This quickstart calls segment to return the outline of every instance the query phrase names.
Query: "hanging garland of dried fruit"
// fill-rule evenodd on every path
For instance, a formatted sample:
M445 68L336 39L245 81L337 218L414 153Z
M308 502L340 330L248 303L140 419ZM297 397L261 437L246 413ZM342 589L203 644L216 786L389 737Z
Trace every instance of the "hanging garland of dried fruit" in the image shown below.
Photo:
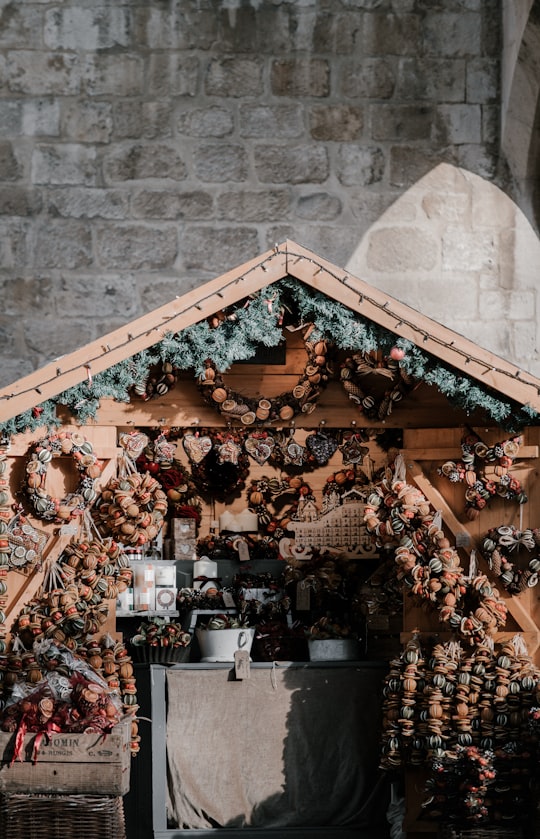
M199 525L202 511L202 505L195 482L190 473L184 466L177 455L177 444L169 440L167 435L168 429L163 429L154 440L149 440L136 459L137 468L142 473L147 472L157 479L167 496L169 506L174 517L193 518Z
M413 390L417 384L398 363L405 355L400 348L394 347L389 356L384 356L380 353L360 352L354 354L346 359L341 368L340 377L342 386L349 398L367 418L383 420L392 413L394 406Z
M332 372L328 359L328 346L326 341L322 340L312 343L305 339L304 344L307 355L306 364L295 385L291 390L274 397L249 397L234 391L227 385L223 371L218 370L211 358L205 362L205 369L198 379L198 387L206 402L229 420L238 420L247 426L257 423L268 423L278 421L289 421L299 414L310 414L315 408L318 400Z
M300 476L291 476L282 480L264 476L253 480L247 489L247 501L248 509L257 515L261 528L276 539L280 538L287 532L289 524L295 516L302 501L314 498L311 488Z
M93 503L97 496L95 480L101 473L101 466L93 450L92 444L79 432L58 431L33 443L29 449L30 457L26 464L25 475L23 482L23 489L34 514L39 518L48 522L60 523L79 518L87 507ZM69 493L62 499L53 497L45 490L48 467L52 460L63 455L70 455L73 459L80 476L79 484L75 492Z
M462 438L461 447L462 455L460 461L448 461L441 466L438 472L453 483L465 483L467 488L465 492L466 514L470 520L477 519L480 511L485 508L494 497L498 497L521 504L526 503L528 499L520 483L509 471L519 452L523 437L512 437L488 447L475 433L469 433Z
M522 531L513 526L501 526L496 528L491 528L483 539L481 549L491 571L506 591L513 595L519 594L529 588L535 587L539 582L540 558L538 551L540 547L540 529L526 529ZM529 552L536 551L536 555L526 561L526 567L521 568L510 558L513 553L516 560L521 548Z
M505 625L507 613L506 607L498 592L484 575L478 573L471 554L471 567L467 577L461 567L458 554L436 522L436 513L420 491L390 473L374 486L368 495L364 518L367 528L380 546L394 547L398 576L412 596L436 609L442 622L448 623L452 630L471 643L480 643L487 637L493 636L499 628Z

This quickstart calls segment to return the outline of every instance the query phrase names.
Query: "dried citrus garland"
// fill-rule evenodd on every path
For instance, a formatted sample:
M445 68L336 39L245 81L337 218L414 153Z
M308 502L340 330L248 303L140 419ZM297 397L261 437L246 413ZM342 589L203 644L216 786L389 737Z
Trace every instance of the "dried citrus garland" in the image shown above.
M422 648L419 636L415 633L400 656L392 661L383 690L383 728L381 768L394 769L410 765L426 765L437 766L437 762L456 759L465 748L494 753L494 767L501 782L496 809L505 808L515 813L515 795L523 796L524 803L528 798L536 751L535 736L529 722L536 699L540 673L528 655L520 635L496 648L484 643L465 652L456 641ZM437 803L442 805L450 791L440 788L441 797ZM472 791L461 787L461 802ZM440 817L434 805L429 812L434 819ZM514 771L517 764L520 768L519 775ZM429 798L426 806L434 804Z
M106 534L129 546L141 546L154 540L162 528L168 507L166 495L158 481L148 473L142 474L135 472L129 475L112 478L103 489L93 513L98 527Z
M80 517L86 508L93 503L97 496L95 481L101 473L101 465L94 453L92 444L80 433L64 431L58 431L33 443L30 448L30 457L26 464L23 488L34 514L39 518L49 522L62 523ZM80 479L76 492L67 494L63 499L52 497L45 489L48 466L52 460L63 455L71 455L80 474Z
M198 380L198 387L206 401L223 415L232 420L236 419L245 425L278 421L289 421L299 414L310 414L315 408L318 400L332 372L327 360L328 348L327 343L323 340L312 343L305 339L304 343L307 355L307 362L296 384L291 390L272 398L260 397L248 397L235 392L226 384L223 372L218 370L212 359L207 360L205 369Z
M440 620L446 623L461 636L477 644L495 633L506 621L506 608L497 591L485 576L477 573L466 575L460 565L458 553L435 522L435 512L422 493L402 480L393 480L391 476L385 476L368 494L364 517L367 529L372 533L380 546L394 546L398 575L411 594L437 609Z
M522 445L522 437L518 436L487 446L474 434L468 434L463 439L461 445L462 456L460 461L447 461L438 471L453 483L465 483L467 487L465 495L467 517L472 520L478 517L479 511L485 508L492 498L496 496L522 504L527 502L527 497L519 481L508 473Z
M257 514L261 526L267 533L279 538L288 528L290 522L294 517L301 499L313 498L311 487L305 482L301 476L291 476L282 480L263 476L259 479L253 480L247 490L248 509ZM286 509L281 515L271 512L268 505L273 504L279 499L286 500L292 496L291 500Z
M540 556L538 552L540 545L540 529L526 529L522 531L513 526L501 526L489 530L483 540L481 548L490 569L505 589L511 594L518 594L537 585L539 581L540 563ZM529 559L525 568L519 568L510 558L512 553L518 554L521 547L530 552L536 550L536 555Z

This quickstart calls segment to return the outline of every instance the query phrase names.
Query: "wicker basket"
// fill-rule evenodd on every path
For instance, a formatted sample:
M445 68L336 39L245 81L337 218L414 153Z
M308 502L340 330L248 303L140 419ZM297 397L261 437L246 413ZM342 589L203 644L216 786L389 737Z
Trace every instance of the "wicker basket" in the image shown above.
M134 662L141 663L171 664L189 662L191 646L166 647L145 645L130 645L130 651Z
M0 799L0 836L12 839L66 839L70 837L92 837L92 839L126 839L123 804L122 797L66 795L1 794Z

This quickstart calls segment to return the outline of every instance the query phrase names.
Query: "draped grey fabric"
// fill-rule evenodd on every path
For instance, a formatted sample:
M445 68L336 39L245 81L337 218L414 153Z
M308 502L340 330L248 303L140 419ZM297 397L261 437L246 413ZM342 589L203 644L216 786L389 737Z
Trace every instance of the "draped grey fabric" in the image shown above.
M167 674L167 801L169 826L174 828L257 827L264 828L364 824L381 786L378 767L382 671L353 665L340 667L271 667L251 670L250 678L232 682L229 669L170 669Z

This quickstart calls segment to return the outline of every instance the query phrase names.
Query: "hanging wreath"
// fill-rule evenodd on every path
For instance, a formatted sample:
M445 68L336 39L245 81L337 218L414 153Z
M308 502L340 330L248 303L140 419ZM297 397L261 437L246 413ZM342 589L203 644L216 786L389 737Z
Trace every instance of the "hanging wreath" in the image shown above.
M106 535L110 535L125 545L140 546L148 543L155 539L163 526L168 507L166 495L158 481L148 473L133 472L132 474L111 479L102 491L94 512L96 523Z
M482 552L492 572L497 578L502 586L511 594L516 595L529 588L535 587L539 582L540 562L540 555L536 555L528 560L525 568L520 568L510 558L512 553L519 554L521 547L530 552L536 550L540 547L540 529L526 529L522 531L512 526L501 526L489 530L482 543Z
M448 461L439 469L439 473L453 483L465 483L467 487L465 495L467 517L472 520L478 517L480 511L486 507L492 498L499 497L522 504L527 502L527 497L519 481L508 472L518 454L522 441L522 437L512 437L488 447L476 434L467 434L461 441L462 458L458 462Z
M90 506L96 498L95 480L101 473L101 466L93 450L92 444L82 435L76 432L61 431L51 434L32 444L30 448L30 458L27 462L23 484L23 489L35 515L39 518L49 522L62 523L80 517L86 508ZM53 497L47 493L45 488L48 467L53 458L71 454L81 478L76 491L67 495L62 499Z
M291 390L272 398L260 397L247 397L235 392L226 384L223 372L219 371L212 360L208 359L203 373L198 380L198 387L206 402L230 420L238 420L245 425L278 421L289 421L299 414L310 414L315 408L318 400L331 374L327 359L328 349L327 343L322 340L312 343L305 339L304 344L307 355L307 362L296 384Z
M263 476L259 479L254 479L247 490L247 501L249 510L257 514L260 525L265 531L276 539L281 538L287 530L291 520L295 518L300 502L309 498L313 500L313 494L310 486L305 482L301 476L292 476L283 480ZM272 512L269 505L274 506L274 512Z
M191 463L191 477L200 495L224 502L243 492L250 469L249 458L243 447L244 436L239 432L203 429L195 434L190 432L184 437L183 445Z
M178 458L176 454L176 444L169 441L163 431L153 441L149 441L142 452L137 458L136 462L138 470L143 473L148 472L158 480L167 496L170 507L174 516L180 518L193 518L199 525L201 516L202 508L196 485L191 475Z
M401 367L398 360L391 357L386 357L379 353L361 352L348 357L345 361L341 369L340 377L343 388L349 397L358 407L363 414L370 419L376 419L383 420L392 413L394 405L415 388L416 383Z

